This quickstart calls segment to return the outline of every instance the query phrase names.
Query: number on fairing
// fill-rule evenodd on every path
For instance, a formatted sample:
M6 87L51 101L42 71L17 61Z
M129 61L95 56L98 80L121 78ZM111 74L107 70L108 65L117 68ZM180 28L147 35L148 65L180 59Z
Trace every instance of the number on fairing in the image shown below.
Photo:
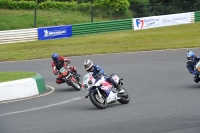
M63 66L60 70L62 74L65 70L65 69Z

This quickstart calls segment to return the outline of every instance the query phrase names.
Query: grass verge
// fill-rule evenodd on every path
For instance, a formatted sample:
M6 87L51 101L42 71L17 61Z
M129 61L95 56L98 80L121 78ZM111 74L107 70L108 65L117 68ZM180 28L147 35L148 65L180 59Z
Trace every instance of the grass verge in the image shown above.
M15 80L27 78L30 78L36 76L37 74L33 72L19 72L21 71L17 72L18 71L14 72L0 72L0 82L3 82Z

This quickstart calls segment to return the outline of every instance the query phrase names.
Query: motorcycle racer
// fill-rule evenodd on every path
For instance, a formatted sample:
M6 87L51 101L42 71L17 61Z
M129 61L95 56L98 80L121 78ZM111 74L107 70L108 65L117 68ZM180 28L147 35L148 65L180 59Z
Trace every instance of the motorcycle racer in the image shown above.
M70 64L70 59L66 57L62 56L60 56L56 53L53 53L52 56L51 55L53 61L52 62L52 69L54 74L57 75L58 75L56 81L57 84L60 84L66 82L61 78L64 77L60 74L59 74L57 69L59 69L64 66L65 68L69 68L76 76L77 75L79 81L80 79L79 80L80 75L76 73L78 72L77 71L75 67L74 66L70 66L70 67L67 65Z
M188 50L187 54L186 55L188 62L187 60L186 66L189 71L189 73L194 75L194 82L198 83L200 80L199 74L196 70L195 72L195 68L194 70L196 64L200 61L200 57L194 55L196 54L192 51Z
M86 60L85 60L83 64L85 69L87 72L91 72L93 73L92 75L95 79L95 76L102 75L104 75L105 74L103 69L98 65L94 65L92 61L88 59ZM105 80L113 85L118 91L118 93L123 93L124 91L125 90L121 89L121 86L116 82L111 78L113 77L106 77L105 75Z

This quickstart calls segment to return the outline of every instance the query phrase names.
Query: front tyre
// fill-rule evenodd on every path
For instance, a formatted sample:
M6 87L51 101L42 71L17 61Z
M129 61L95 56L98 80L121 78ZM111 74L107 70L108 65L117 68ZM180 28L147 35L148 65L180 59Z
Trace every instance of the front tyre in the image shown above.
M76 91L80 91L81 89L81 87L77 81L76 82L71 79L70 81L69 79L69 83Z
M105 97L103 95L102 98L99 97L97 91L93 91L95 92L90 92L89 96L91 101L97 108L101 109L105 109L107 106L107 102Z
M117 95L121 98L117 101L120 102L121 104L125 104L129 103L130 99L128 92L123 88L125 92L123 94L119 94Z

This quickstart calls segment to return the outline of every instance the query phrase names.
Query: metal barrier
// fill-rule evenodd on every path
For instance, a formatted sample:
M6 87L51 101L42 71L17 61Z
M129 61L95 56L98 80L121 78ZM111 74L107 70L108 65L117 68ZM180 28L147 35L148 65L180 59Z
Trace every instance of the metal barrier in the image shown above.
M116 20L112 21L98 22L90 23L80 24L76 24L72 25L72 32L73 36L87 34L98 33L105 32L116 31L125 30L129 30L133 29L132 23L132 19L125 19L123 20Z
M195 14L196 13L192 12L191 11L190 16L191 14L190 19L192 23L195 22Z
M195 15L195 22L200 22L200 11L194 13Z
M0 44L13 43L21 42L36 41L38 40L38 35L37 28L32 28L30 29L26 29L14 30L0 31Z

